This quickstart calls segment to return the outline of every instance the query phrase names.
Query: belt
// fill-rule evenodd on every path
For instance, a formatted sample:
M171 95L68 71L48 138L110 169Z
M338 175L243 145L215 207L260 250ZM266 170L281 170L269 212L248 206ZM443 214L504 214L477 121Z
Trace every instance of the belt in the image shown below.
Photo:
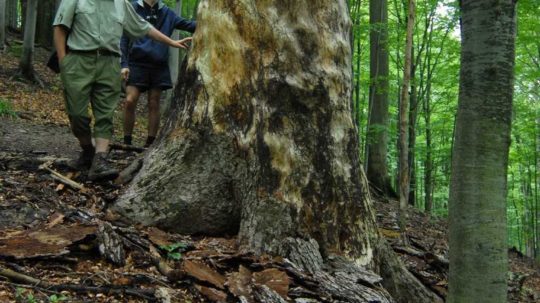
M82 54L102 56L112 56L119 57L121 56L117 53L106 49L83 50L73 50L71 49L68 51L77 54Z

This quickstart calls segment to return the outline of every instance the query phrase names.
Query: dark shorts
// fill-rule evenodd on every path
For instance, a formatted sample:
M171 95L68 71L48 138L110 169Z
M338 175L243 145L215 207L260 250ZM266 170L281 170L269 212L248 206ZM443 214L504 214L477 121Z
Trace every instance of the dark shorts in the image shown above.
M169 67L167 66L155 68L153 67L145 67L134 65L130 65L129 68L130 69L129 76L127 83L128 86L134 86L138 88L142 93L150 89L157 88L162 90L166 90L172 88L172 84L171 80Z

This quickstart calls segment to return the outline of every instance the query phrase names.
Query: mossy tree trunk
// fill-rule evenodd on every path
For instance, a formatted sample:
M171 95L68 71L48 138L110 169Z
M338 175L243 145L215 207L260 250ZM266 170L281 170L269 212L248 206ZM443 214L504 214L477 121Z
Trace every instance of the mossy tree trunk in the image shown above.
M156 146L148 152L142 170L113 208L133 221L182 233L216 235L237 234L241 247L246 251L284 255L306 271L319 272L328 256L340 256L355 264L381 271L389 288L395 290L394 296L403 302L433 302L434 298L401 265L379 237L367 188L367 182L358 159L357 130L352 120L350 104L352 68L350 36L350 22L345 1L306 0L302 1L206 0L200 2L192 51L183 68L170 113Z
M507 302L507 273L508 269L506 211L507 171L512 113L514 59L515 41L515 0L462 0L461 5L462 27L461 31L462 47L459 100L453 156L449 207L450 242L449 302Z

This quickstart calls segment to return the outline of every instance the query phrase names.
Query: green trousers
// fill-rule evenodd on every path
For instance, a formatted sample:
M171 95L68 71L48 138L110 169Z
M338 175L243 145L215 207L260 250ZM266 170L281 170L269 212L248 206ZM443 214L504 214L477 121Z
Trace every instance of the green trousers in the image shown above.
M91 125L90 127L91 120L88 107L90 103L91 105L94 118L94 129L93 136L96 138L111 139L113 131L113 115L119 101L120 97L121 80L120 75L120 62L119 57L108 55L102 55L87 53L72 53L67 54L60 63L61 77L64 86L66 111L69 118L73 134L77 137L88 137L92 136Z

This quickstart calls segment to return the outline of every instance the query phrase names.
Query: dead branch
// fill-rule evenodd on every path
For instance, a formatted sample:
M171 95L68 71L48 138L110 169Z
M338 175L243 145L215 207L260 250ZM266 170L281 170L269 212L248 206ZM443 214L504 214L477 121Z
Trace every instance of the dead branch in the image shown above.
M81 184L76 182L65 176L54 170L49 167L52 162L45 162L45 163L39 166L39 169L47 171L50 173L52 178L69 186L75 189L83 191L85 187Z
M106 293L118 295L124 294L142 298L149 301L155 302L154 290L128 288L116 285L94 286L90 286L70 284L62 284L58 285L49 283L45 281L23 274L14 271L9 269L0 269L0 275L13 281L28 284L27 286L38 289L62 291L71 291L81 293L91 292L94 293Z

